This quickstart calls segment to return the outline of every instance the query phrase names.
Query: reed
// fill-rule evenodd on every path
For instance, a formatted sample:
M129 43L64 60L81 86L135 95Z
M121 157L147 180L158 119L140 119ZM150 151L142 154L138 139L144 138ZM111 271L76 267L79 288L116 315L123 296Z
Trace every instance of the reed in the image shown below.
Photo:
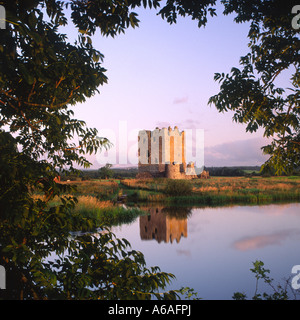
M76 198L79 200L74 209L74 213L78 213L83 217L96 219L99 224L112 225L117 225L123 223L130 223L143 213L142 211L137 208L127 208L123 206L114 205L111 201L99 201L96 197L88 196L80 196Z
M133 221L140 215L144 214L144 212L138 208L127 208L123 206L114 205L112 201L101 201L93 196L88 195L84 196L76 196L77 202L73 210L74 214L79 214L83 219L87 218L92 219L99 225L117 225L125 223L129 223ZM61 201L59 197L54 197L48 204L49 207L61 205ZM42 195L34 195L33 198L36 201L45 199ZM67 197L71 195L65 195Z
M138 208L126 208L122 206L110 206L112 207L100 208L95 208L92 210L88 208L84 207L74 209L79 213L82 217L96 219L98 225L103 225L114 226L133 222L136 218L145 213Z
M283 201L300 201L300 193L289 192L285 192L277 193L279 192L269 193L260 193L258 189L254 192L249 192L235 193L231 192L226 194L207 194L187 196L183 196L169 197L165 200L170 204L186 204L213 205L236 204L243 204L241 203L254 204L267 203Z
M187 180L168 180L165 186L164 191L167 195L174 196L190 196L193 190L193 186L191 182Z

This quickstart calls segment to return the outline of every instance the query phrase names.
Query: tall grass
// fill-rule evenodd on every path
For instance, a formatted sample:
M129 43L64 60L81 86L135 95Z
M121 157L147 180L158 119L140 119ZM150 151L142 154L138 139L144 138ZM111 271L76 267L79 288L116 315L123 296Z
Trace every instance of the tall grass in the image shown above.
M258 177L253 178L245 177L213 177L210 179L177 180L163 179L165 178L143 180L135 179L130 179L122 180L122 184L125 189L124 192L128 194L128 199L131 203L146 202L156 202L198 204L217 204L221 205L231 203L261 203L283 201L300 201L300 177L272 177L268 178Z
M166 197L165 194L156 191L139 189L130 188L128 189L124 189L122 193L127 195L127 202L129 203L148 202L159 202L164 201L165 197Z
M101 224L105 225L114 226L126 223L130 223L134 221L140 215L145 213L138 208L126 208L122 206L110 206L112 207L94 209L92 210L83 207L75 209L77 213L80 213L83 217L96 219L97 223L101 225Z
M115 205L110 201L101 201L95 197L86 195L88 196L76 196L77 202L74 209L74 214L79 214L84 219L88 218L90 219L94 219L98 225L116 225L124 223L129 223L135 220L139 215L144 214L144 212L138 208L128 208L121 206ZM49 206L57 206L61 204L60 198L56 197L48 203ZM42 195L34 195L34 200L43 199Z
M192 194L193 187L190 181L186 180L167 180L164 190L164 194L165 193L170 196L188 196Z
M97 180L95 181L77 181L63 182L68 184L72 184L76 186L76 190L73 194L76 196L92 196L96 197L101 200L108 200L113 198L117 193L119 189L119 185L117 181L111 180Z
M284 192L280 193L276 192L270 193L261 193L257 189L254 193L246 192L236 193L218 194L219 193L185 196L176 196L166 198L166 201L171 204L182 204L217 205L246 203L251 204L256 204L276 202L283 201L300 201L300 193L288 192Z
M77 205L75 207L74 212L79 213L83 217L96 219L99 224L112 225L116 225L124 223L129 223L135 220L138 216L142 214L143 212L137 208L127 208L123 206L114 205L111 201L100 201L96 198L91 196L79 196Z
M197 195L189 196L185 196L169 197L166 199L169 203L170 204L179 204L202 205L222 205L232 203L256 203L257 201L257 197L253 195L247 195L247 196L235 194L236 195L221 195L215 194L211 195L207 194L201 196Z

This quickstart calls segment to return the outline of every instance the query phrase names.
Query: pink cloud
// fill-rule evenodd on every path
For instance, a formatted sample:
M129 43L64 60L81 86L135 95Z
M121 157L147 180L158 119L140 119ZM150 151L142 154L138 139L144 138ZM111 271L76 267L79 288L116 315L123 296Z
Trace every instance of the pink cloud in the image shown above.
M241 251L245 251L258 249L263 248L267 246L274 245L281 245L283 241L284 241L289 237L296 234L299 234L300 232L299 230L293 230L285 230L277 232L272 234L266 235L260 235L252 237L247 237L242 239L235 242L234 241L233 247L238 250Z
M263 138L254 138L250 139L244 140L239 140L212 146L205 148L205 166L232 166L255 165L260 165L265 162L268 158L268 156L263 154L261 148L262 146L267 144Z
M186 97L176 98L174 99L173 103L175 104L179 104L186 103L188 100L188 96L184 96Z

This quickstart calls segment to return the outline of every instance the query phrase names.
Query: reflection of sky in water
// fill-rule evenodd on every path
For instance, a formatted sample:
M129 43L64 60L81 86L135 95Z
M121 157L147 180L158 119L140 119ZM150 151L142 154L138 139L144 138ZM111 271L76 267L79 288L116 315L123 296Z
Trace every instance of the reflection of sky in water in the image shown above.
M285 240L294 236L299 238L300 233L300 229L290 229L288 230L282 230L271 234L263 235L259 235L250 237L246 237L243 239L237 241L233 243L234 248L242 251L253 250L263 248L269 245L283 245Z
M141 227L145 228L138 219L133 223L112 229L118 237L123 237L129 240L133 248L144 253L148 267L158 265L162 271L174 273L177 278L172 287L190 286L198 292L200 297L207 299L230 299L235 291L244 291L250 298L253 294L255 289L255 277L249 270L256 259L263 260L266 268L271 270L271 277L278 281L290 277L293 265L300 264L300 254L299 250L300 236L300 204L295 204L282 204L259 206L235 206L229 207L193 209L187 218L187 237L182 236L179 241L168 242L155 240L155 235L147 240L141 240ZM164 227L174 230L174 215L173 211L170 223L166 220ZM157 225L153 230L160 227Z

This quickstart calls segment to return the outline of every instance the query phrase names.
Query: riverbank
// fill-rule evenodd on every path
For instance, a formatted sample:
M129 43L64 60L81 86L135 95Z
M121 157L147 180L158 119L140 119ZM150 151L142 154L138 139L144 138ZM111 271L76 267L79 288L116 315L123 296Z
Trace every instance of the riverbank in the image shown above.
M120 200L131 203L150 202L178 203L201 204L225 204L246 202L246 204L251 203L276 202L279 201L300 201L300 176L291 176L289 177L272 177L268 178L260 177L213 177L209 179L194 179L189 181L175 180L171 180L161 178L153 179L129 179L119 180L115 179L107 180L97 180L70 182L63 182L77 185L77 189L74 193L75 196L92 196L101 201L110 201L114 203ZM167 189L171 182L175 182L171 191ZM187 193L184 187L182 189L183 184L189 189Z
M136 190L135 198L139 201L163 201L170 204L214 205L233 204L241 203L250 204L269 203L281 201L300 201L300 177L295 176L289 177L272 177L268 178L258 177L253 178L245 177L214 177L210 179L195 179L187 182L193 185L190 194L181 195L179 194L167 194L165 191L168 183L168 179L152 179L147 181L133 179L123 180L122 185L131 190Z
M121 204L117 204L111 201L107 200L103 201L99 200L96 196L90 195L76 195L76 203L73 211L84 219L88 219L90 218L95 221L96 225L116 226L125 223L129 223L135 220L139 216L145 214L143 210L142 210L137 207L127 207ZM48 206L50 207L62 205L60 198L56 197L48 202ZM43 200L43 196L36 194L32 197L36 200ZM72 194L68 194L63 197L69 198Z
M261 177L213 177L209 179L194 179L189 181L177 180L172 180L160 178L156 179L128 179L120 180L116 179L104 180L94 180L70 182L62 182L65 184L70 184L77 185L73 195L79 200L75 207L75 211L86 217L92 217L106 224L115 225L132 221L144 212L138 208L147 204L151 205L156 204L166 206L212 206L236 204L264 204L282 202L300 202L300 177L296 176L288 177L271 177L267 178Z

